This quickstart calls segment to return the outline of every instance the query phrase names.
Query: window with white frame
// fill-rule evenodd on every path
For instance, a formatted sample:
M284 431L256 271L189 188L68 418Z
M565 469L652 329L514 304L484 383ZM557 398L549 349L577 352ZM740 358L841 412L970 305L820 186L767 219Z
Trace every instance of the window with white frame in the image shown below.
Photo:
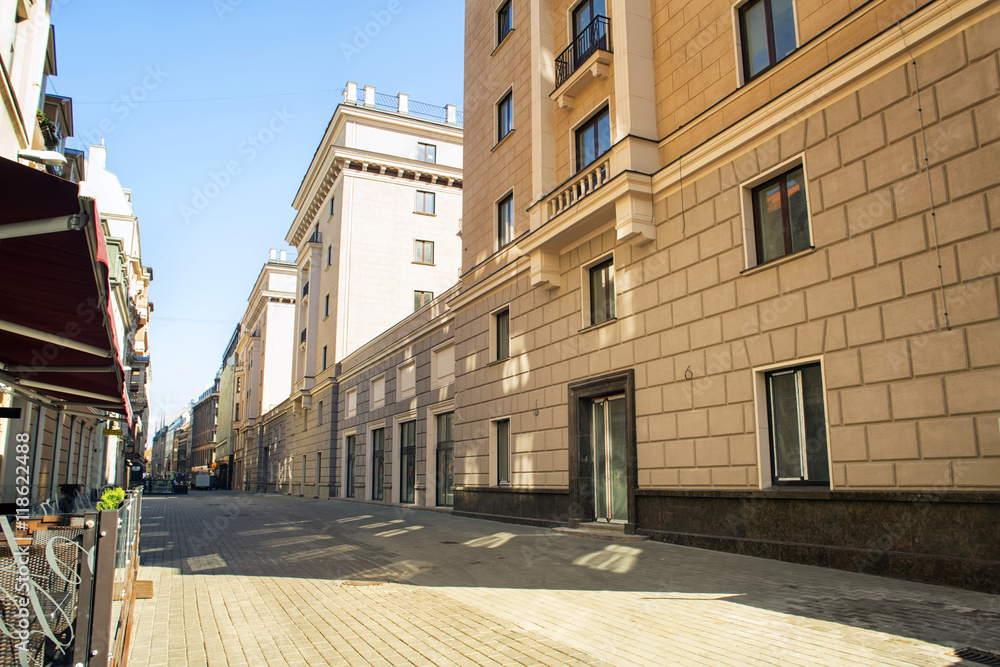
M435 215L436 206L435 205L435 193L426 191L416 191L416 197L415 212L417 213L429 215Z
M454 345L447 345L447 346L434 350L432 354L432 369L433 387L438 387L445 386L454 381L455 375L455 366Z
M513 29L512 3L511 0L507 0L500 5L497 11L497 37L496 44L499 45Z
M497 104L497 144L513 130L513 116L512 91L509 91Z
M763 374L765 395L767 407L768 445L770 456L772 483L776 485L815 485L828 486L830 481L823 378L820 363L814 363L800 366L768 371Z
M346 397L346 404L347 416L348 418L356 416L357 412L357 389L348 389Z
M385 403L385 376L384 375L374 378L371 382L370 392L372 407L373 409L383 407Z
M514 222L513 193L509 193L497 202L496 216L497 226L497 249L503 248L513 240L514 236Z
M409 363L399 366L397 370L397 386L401 399L415 395L415 362L409 362Z
M589 280L589 325L593 326L614 319L616 314L615 278L613 257L609 257L588 268L587 272Z
M744 79L748 81L769 69L793 52L797 47L796 30L793 0L752 0L739 7L739 25Z
M800 157L758 178L743 186L744 227L748 268L768 262L812 247L807 189L803 164Z
M510 485L511 460L510 451L510 419L502 419L494 422L494 436L497 466L497 485Z
M509 306L493 313L491 325L493 344L493 362L510 358L510 315Z

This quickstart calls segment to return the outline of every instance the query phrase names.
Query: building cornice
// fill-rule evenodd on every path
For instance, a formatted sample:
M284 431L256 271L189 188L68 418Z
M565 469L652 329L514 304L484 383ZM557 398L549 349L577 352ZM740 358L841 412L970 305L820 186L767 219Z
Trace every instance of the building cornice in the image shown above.
M417 183L434 184L461 189L463 185L463 173L461 168L415 160L361 149L338 146L331 146L324 152L324 161L329 164L322 181L309 189L313 194L310 205L303 212L304 201L297 198L293 206L297 208L298 212L285 238L286 242L297 248L307 235L329 198L329 193L334 189L339 178L352 170L366 175L384 178L409 180Z

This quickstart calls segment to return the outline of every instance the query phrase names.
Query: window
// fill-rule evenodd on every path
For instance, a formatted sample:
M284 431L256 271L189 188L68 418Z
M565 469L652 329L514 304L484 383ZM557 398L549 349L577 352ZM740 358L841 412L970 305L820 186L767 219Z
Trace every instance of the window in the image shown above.
M430 144L418 143L417 158L418 160L430 163L436 163L436 146Z
M323 346L322 351L322 369L326 370L327 366L327 346Z
M513 192L500 199L497 205L497 249L502 248L510 243L513 239Z
M397 373L397 384L398 398L405 398L415 394L415 363L412 362L398 368Z
M510 320L509 309L504 309L494 314L495 348L495 355L494 360L501 360L509 358L509 328Z
M612 257L590 268L590 324L595 325L616 318L615 305L614 267Z
M383 407L385 400L385 376L381 376L372 380L370 389L372 408Z
M454 416L453 412L436 415L437 452L436 471L436 504L440 506L454 506L454 441L453 436Z
M795 50L796 46L795 23L793 0L752 0L739 9L740 35L742 42L744 77L748 81L773 66Z
M235 392L238 394L241 390L241 376L236 376Z
M598 17L606 17L607 13L605 0L585 0L573 11L573 18L574 36L578 36Z
M235 406L234 415L234 419L237 421L241 420L240 419L240 404L236 402Z
M510 445L509 441L510 433L510 423L509 419L495 421L497 456L497 483L500 485L508 485L510 482Z
M408 421L400 424L400 503L414 503L415 477L416 421Z
M355 494L355 455L356 435L347 435L345 439L345 487L344 498L354 498Z
M330 298L328 293L326 296L325 294L324 305L324 317L328 317L329 315L329 302Z
M432 371L431 376L433 380L432 384L432 388L441 387L453 382L455 377L455 357L454 353L455 349L454 345L449 345L433 351L431 360Z
M773 371L766 374L766 380L772 473L772 479L775 484L807 484L828 485L830 478L827 448L824 396L821 368L818 363L795 368Z
M379 428L371 430L372 451L372 489L371 500L383 500L384 478L384 428Z
M497 12L497 46L501 43L513 28L512 17L511 1L507 0L500 7Z
M577 130L576 135L576 167L578 172L582 170L611 149L610 114L606 106Z
M346 398L347 405L346 406L346 414L348 418L356 416L357 412L357 389L352 389L347 391Z
M416 207L415 212L430 215L435 215L435 193L423 191L417 191L416 196Z
M418 291L414 291L414 311L418 310L431 302L433 298L433 293L428 291Z
M332 263L332 244L330 244L327 249L327 253L326 264L329 267Z
M432 265L434 264L434 241L414 240L414 263Z
M605 0L585 0L573 11L574 55L573 70L580 68L593 53L599 49L608 50L608 35L609 29Z
M759 264L811 247L803 169L801 165L751 190L754 224L754 232L757 260Z
M318 404L317 417L317 425L322 425L323 421L323 402L319 400Z
M503 97L497 105L497 144L512 131L513 116L512 103L512 90Z
M330 203L329 211L331 216L335 215L335 198L331 198Z

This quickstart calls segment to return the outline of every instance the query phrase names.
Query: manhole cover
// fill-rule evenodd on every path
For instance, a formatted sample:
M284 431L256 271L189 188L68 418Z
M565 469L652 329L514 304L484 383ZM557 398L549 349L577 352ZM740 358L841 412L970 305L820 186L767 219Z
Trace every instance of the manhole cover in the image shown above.
M1000 665L1000 654L998 654L971 647L956 649L951 654L957 657L988 665Z

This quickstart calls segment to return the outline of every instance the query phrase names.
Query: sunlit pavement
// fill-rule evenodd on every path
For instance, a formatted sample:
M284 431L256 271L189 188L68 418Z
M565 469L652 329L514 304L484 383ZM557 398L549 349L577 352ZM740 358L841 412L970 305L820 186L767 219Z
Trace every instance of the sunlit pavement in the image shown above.
M129 665L711 665L967 665L948 653L963 646L1000 651L1000 597L991 595L649 542L613 543L553 533L549 530L455 517L446 514L357 503L216 491L143 499L140 578L154 581L154 599L138 601Z

